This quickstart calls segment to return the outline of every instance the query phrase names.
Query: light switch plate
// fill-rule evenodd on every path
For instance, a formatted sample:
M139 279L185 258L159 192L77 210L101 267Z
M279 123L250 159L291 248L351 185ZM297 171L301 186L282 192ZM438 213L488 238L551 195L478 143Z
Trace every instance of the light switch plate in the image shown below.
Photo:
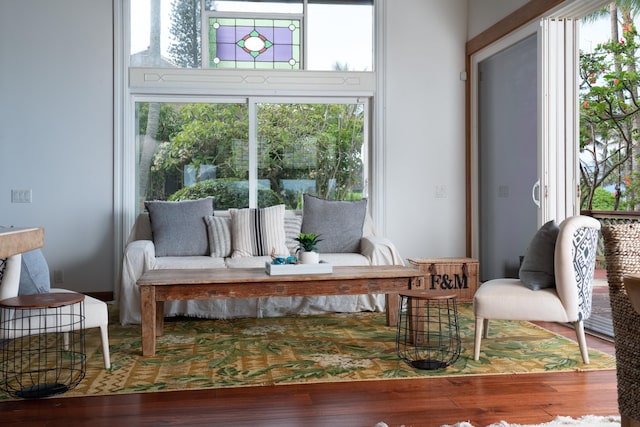
M28 190L11 190L11 203L31 203L32 201L32 190L30 189Z

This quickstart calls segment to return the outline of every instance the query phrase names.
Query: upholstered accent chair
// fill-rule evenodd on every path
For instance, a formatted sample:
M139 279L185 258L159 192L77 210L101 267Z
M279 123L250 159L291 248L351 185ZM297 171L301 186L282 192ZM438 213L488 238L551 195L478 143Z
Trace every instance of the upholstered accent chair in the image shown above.
M110 369L110 357L108 335L108 310L105 302L89 296L85 295L84 301L85 311L85 317L84 328L87 329L99 327L100 329L105 369ZM4 269L0 279L0 300L15 297L19 295L22 254L17 254L6 259ZM65 289L51 288L50 293L73 292Z
M489 320L511 320L569 322L574 324L581 353L584 363L588 364L589 360L583 323L591 314L592 292L598 239L600 227L599 221L587 216L574 216L566 219L560 224L554 251L554 266L555 286L534 290L519 279L507 278L493 279L482 284L474 296L475 332L474 359L479 360L482 337L488 338Z

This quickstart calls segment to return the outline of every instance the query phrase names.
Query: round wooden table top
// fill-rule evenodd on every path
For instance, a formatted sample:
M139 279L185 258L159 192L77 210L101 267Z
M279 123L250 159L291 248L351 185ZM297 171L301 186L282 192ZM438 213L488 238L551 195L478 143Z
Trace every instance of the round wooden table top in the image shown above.
M432 293L422 290L408 290L406 291L399 292L399 297L408 297L416 299L431 300L452 299L457 298L457 293L437 293L439 294Z
M71 292L62 292L58 293L44 293L28 295L24 295L5 299L0 301L0 307L25 309L36 308L51 308L64 306L74 304L84 300L84 295L79 293Z

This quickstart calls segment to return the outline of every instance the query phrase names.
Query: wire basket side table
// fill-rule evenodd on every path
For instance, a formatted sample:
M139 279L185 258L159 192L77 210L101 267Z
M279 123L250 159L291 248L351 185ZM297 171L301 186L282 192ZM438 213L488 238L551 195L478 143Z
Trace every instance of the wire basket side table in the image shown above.
M0 301L0 389L13 397L28 398L40 398L63 393L77 386L84 377L86 368L86 361L84 327L84 295L76 293L50 293L20 296Z
M454 363L458 359L461 349L456 294L435 295L426 293L422 291L406 291L399 294L399 318L396 339L396 347L399 358L409 365L417 369L430 370L442 369Z

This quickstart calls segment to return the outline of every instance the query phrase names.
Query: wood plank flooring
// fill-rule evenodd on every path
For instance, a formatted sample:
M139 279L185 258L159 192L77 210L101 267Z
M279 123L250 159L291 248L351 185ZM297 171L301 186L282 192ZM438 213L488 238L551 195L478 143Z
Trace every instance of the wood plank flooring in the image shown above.
M519 423L537 423L549 421L559 415L578 417L586 414L603 415L618 415L615 369L607 371L441 378L302 385L237 388L199 391L167 392L75 398L58 398L0 403L0 422L4 425L35 426L89 426L93 427L158 426L372 426L381 421L391 426L439 426L467 420L477 427L504 420ZM614 354L613 343L593 337L588 337L589 347ZM539 322L541 326L576 340L573 329L559 324Z

